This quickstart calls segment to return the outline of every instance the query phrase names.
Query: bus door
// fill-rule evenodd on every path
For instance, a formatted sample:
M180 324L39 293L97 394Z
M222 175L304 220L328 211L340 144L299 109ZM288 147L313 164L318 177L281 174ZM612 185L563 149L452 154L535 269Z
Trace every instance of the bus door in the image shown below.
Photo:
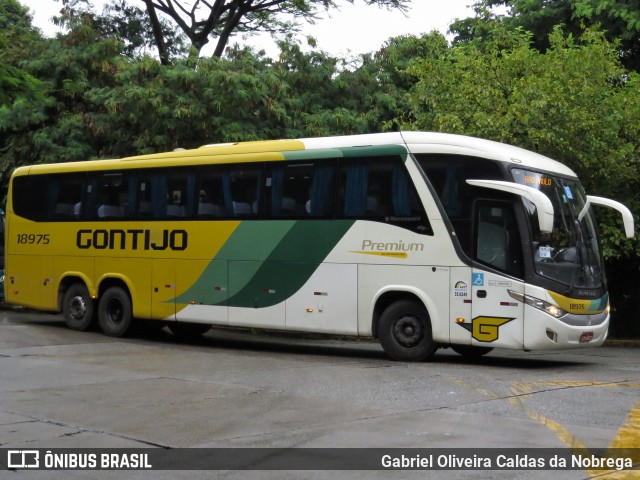
M510 296L509 291L524 293L524 282L517 279L523 277L523 260L522 245L512 202L493 200L481 200L474 203L474 265L471 270L470 288L471 292L471 331L472 345L487 347L523 348L524 320L523 304Z

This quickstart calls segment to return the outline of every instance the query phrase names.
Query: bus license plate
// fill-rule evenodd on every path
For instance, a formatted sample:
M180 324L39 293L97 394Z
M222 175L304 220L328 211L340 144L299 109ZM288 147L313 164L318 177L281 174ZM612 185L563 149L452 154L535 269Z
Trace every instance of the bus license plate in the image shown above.
M580 339L580 343L587 343L593 340L594 333L592 332L585 332L581 334Z

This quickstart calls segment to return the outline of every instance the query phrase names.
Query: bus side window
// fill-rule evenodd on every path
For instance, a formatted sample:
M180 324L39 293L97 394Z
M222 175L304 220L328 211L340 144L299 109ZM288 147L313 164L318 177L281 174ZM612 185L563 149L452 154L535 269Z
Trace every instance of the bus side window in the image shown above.
M97 202L96 215L98 219L110 220L111 219L123 219L131 214L130 206L131 202L130 196L134 193L130 189L131 178L128 172L105 172L99 175L97 186L98 190L97 195Z
M197 206L196 214L198 219L203 219L222 218L228 215L225 205L223 183L223 173L221 169L215 167L211 168L203 167L200 172L199 178Z
M340 185L340 207L339 211L342 217L349 218L364 218L367 208L371 209L377 205L377 200L369 196L369 164L368 159L347 159L342 162Z
M432 228L420 201L403 160L398 156L383 156L379 157L350 159L343 161L341 172L341 193L340 214L346 218L355 218L388 223L420 233L429 235L433 234Z
M262 172L259 167L247 166L235 166L223 174L223 193L226 209L230 213L233 218L256 218L260 210L261 186L260 180Z
M59 175L51 175L47 192L46 215L46 219L51 220L71 220L80 216L80 210L82 203L82 197L84 176L76 174L61 174Z
M468 257L472 257L473 242L472 235L472 214L471 209L475 199L486 195L486 191L466 184L466 179L480 179L501 180L506 177L501 170L498 162L484 158L471 156L448 154L416 154L415 156L421 168L427 176L447 215L462 249Z
M523 268L522 247L518 227L511 202L491 201L482 200L475 203L475 259L517 277L523 277Z
M374 157L347 160L343 162L342 175L342 206L341 211L346 218L352 217L383 221L389 217L409 217L417 206L415 202L416 198L412 198L413 189L408 175L400 157Z
M182 218L191 217L194 211L195 175L181 170L171 170L166 172L164 176L166 184L166 208L163 217L179 219Z
M333 158L328 160L316 162L313 168L308 200L305 203L305 211L308 216L314 218L324 218L331 217L334 209L335 195L336 161Z
M12 200L14 213L23 218L34 221L40 221L44 220L45 210L47 203L47 193L48 175L26 175L13 177L12 182Z
M269 175L266 180L267 194L265 198L267 203L266 213L268 218L304 218L312 216L312 206L314 202L317 208L313 212L313 216L326 216L328 203L322 196L332 196L332 184L322 185L325 189L321 190L321 177L315 178L314 173L321 169L312 163L273 164L270 166ZM315 202L311 199L315 195Z
M153 217L153 203L151 195L152 176L145 174L141 174L138 181L136 192L136 199L135 218L140 219L149 219Z

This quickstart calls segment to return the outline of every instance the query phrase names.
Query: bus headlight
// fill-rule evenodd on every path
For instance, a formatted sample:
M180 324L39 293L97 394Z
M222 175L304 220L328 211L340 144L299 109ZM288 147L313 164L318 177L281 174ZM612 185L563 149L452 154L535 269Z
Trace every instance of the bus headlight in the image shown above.
M556 318L560 318L568 314L567 312L558 307L540 299L527 295L517 292L509 290L509 295L513 298L521 302L531 306L535 308L545 312L550 315Z

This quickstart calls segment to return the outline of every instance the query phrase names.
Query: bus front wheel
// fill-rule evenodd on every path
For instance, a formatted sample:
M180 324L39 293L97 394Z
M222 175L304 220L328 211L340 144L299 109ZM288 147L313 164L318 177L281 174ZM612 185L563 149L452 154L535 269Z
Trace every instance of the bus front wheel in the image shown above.
M62 310L66 325L71 329L79 331L84 331L90 328L94 321L94 301L90 296L88 290L84 284L76 283L69 287L66 291L63 299Z
M431 326L427 312L423 305L417 301L404 299L394 302L384 310L380 318L379 329L379 340L384 350L392 359L400 361L420 361L425 360L434 354L438 346L433 342Z
M125 335L131 325L132 319L132 306L130 298L126 291L119 287L110 287L104 293L99 300L98 309L98 320L100 327L104 334L114 337L121 337Z

